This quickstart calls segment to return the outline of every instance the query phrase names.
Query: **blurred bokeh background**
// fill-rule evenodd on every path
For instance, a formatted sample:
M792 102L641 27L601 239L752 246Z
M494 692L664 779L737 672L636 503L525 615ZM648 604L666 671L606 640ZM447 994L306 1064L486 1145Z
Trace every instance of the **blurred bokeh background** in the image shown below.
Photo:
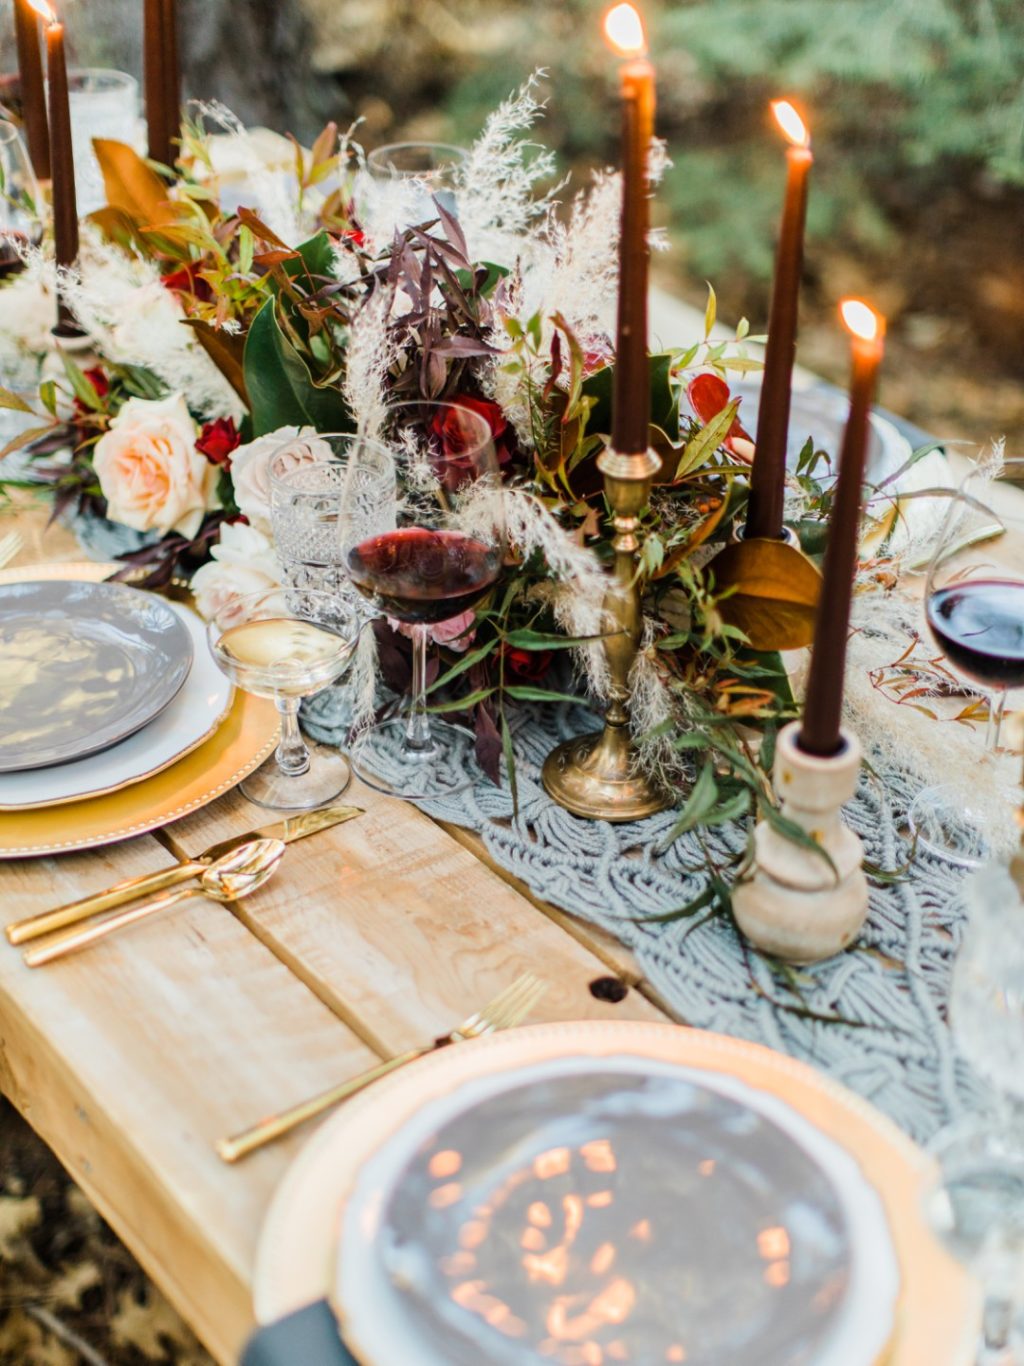
M658 212L671 233L672 251L658 261L662 282L683 298L702 303L706 279L715 284L724 318L749 317L756 332L764 325L783 172L783 152L768 120L768 99L784 93L800 100L812 125L816 157L810 215L801 360L835 379L842 376L845 346L835 324L835 302L847 292L866 293L890 316L891 350L882 400L937 434L980 442L1005 433L1019 450L1024 436L1024 6L1015 0L648 0L644 7L660 77L659 126L673 161ZM600 0L181 0L187 94L221 99L245 120L291 130L308 142L327 119L362 122L359 138L369 147L404 134L459 142L472 139L489 110L530 71L543 67L550 112L538 135L557 148L577 181L615 156L614 66L600 38ZM78 63L140 70L141 0L60 0ZM13 64L6 0L0 0L5 66Z

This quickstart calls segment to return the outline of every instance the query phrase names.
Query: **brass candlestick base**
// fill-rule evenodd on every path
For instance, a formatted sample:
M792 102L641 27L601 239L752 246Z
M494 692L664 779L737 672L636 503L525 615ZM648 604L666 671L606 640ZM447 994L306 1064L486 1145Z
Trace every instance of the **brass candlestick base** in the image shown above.
M577 816L614 822L638 820L666 808L672 800L641 772L629 725L629 676L639 646L641 631L641 601L635 573L639 517L649 500L652 482L662 462L654 451L623 456L609 448L597 462L605 478L605 492L613 512L615 562L614 577L605 601L606 613L620 628L605 641L611 679L611 692L603 731L565 742L550 753L542 769L543 786L554 801Z

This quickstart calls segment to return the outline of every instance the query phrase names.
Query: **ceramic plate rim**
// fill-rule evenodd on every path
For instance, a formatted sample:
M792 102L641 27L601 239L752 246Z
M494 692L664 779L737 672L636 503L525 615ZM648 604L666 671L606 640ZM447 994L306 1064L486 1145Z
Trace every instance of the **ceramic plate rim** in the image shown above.
M225 680L227 687L223 704L202 734L193 737L172 755L144 772L76 794L29 802L13 803L0 801L0 813L16 813L53 808L117 792L158 774L187 756L213 736L229 714L235 697L236 688ZM186 627L194 636L193 644L205 638L202 626L202 617L188 605L171 601L168 605L180 618L187 618ZM119 744L135 739L139 731L106 750L68 762L73 763L102 760L118 748ZM194 659L193 666L182 688L164 711L179 702L186 700L187 689L198 677ZM65 765L58 764L39 769L39 773L58 772ZM0 788L4 777L17 775L0 774ZM152 721L157 722L163 714L158 714Z
M29 763L19 762L14 766L5 761L0 753L0 774L52 767L86 758L110 748L133 735L156 719L177 697L191 673L195 652L192 636L187 627L170 605L125 584L107 584L103 581L70 579L36 578L30 575L12 582L0 584L0 594L9 587L49 587L77 584L96 589L124 590L130 596L129 601L151 605L156 601L157 605L170 613L172 624L183 634L188 650L187 659L174 686L152 710L137 711L128 729L111 738L107 730L100 730L100 740L94 736L87 743L87 747L62 756Z
M571 1051L635 1053L751 1080L752 1084L782 1097L826 1131L861 1165L883 1201L900 1267L900 1301L891 1360L894 1366L918 1366L921 1345L941 1342L949 1354L930 1357L932 1366L972 1366L978 1310L977 1294L969 1278L938 1245L922 1219L919 1192L935 1165L894 1124L853 1093L804 1063L760 1045L665 1022L585 1021L532 1025L427 1056L352 1099L321 1126L288 1167L271 1200L258 1243L253 1280L255 1314L259 1323L268 1324L326 1295L330 1289L336 1237L348 1192L364 1159L423 1102L424 1075L438 1066L438 1059L463 1057L459 1068L466 1067L467 1050L474 1050L484 1068L489 1052L511 1053L510 1066ZM943 1314L915 1315L910 1310L933 1300L938 1286ZM390 1116L390 1129L380 1132L383 1114Z

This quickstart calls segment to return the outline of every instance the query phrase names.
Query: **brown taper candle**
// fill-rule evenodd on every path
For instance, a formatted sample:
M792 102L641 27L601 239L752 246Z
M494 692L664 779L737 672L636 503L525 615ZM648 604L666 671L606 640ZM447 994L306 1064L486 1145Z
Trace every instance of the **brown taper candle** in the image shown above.
M793 145L787 149L787 183L777 256L761 395L745 531L745 537L778 538L782 536L791 384L795 357L809 173L813 161L807 129L794 107L786 101L775 101L772 107L776 118Z
M169 158L173 159L177 154L176 140L180 136L181 118L181 81L177 0L161 0L162 11L164 94L165 118L169 142Z
M806 753L826 757L838 752L842 743L840 734L847 641L860 529L862 493L871 408L884 349L885 320L865 303L849 299L840 306L844 322L850 332L852 352L851 407L843 441L824 564L822 585L802 725L796 742Z
M623 193L619 260L620 264L616 357L614 380L612 448L621 454L644 453L649 447L650 391L648 368L648 305L650 186L648 165L654 129L655 103L654 67L646 57L646 43L641 18L632 5L619 3L606 17L605 30L612 47L627 59L621 68Z
M40 16L30 0L14 0L14 9L20 92L26 140L35 175L41 180L48 180L50 175L49 134L42 64L39 26Z
M169 164L171 156L170 131L168 123L168 105L165 69L165 51L164 0L144 0L144 81L146 114L148 133L148 151L150 158L163 164Z
M65 44L64 26L50 10L51 19L46 29L53 223L56 263L58 267L73 267L77 261L79 252L79 233ZM63 298L59 293L57 334L76 335L79 330Z

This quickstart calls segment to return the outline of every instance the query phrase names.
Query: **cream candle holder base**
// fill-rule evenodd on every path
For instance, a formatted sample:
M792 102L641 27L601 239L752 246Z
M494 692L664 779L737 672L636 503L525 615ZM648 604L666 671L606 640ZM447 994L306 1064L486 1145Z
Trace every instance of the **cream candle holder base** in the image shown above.
M804 828L832 861L782 835L765 822L759 822L755 831L755 864L752 876L733 891L733 912L739 928L756 947L789 963L804 964L823 960L847 948L856 939L868 912L868 887L862 867L863 851L860 839L841 820L841 808L856 792L862 757L861 745L852 733L843 732L843 748L835 756L823 757L804 753L797 744L800 722L786 726L778 737L773 777L784 815Z

